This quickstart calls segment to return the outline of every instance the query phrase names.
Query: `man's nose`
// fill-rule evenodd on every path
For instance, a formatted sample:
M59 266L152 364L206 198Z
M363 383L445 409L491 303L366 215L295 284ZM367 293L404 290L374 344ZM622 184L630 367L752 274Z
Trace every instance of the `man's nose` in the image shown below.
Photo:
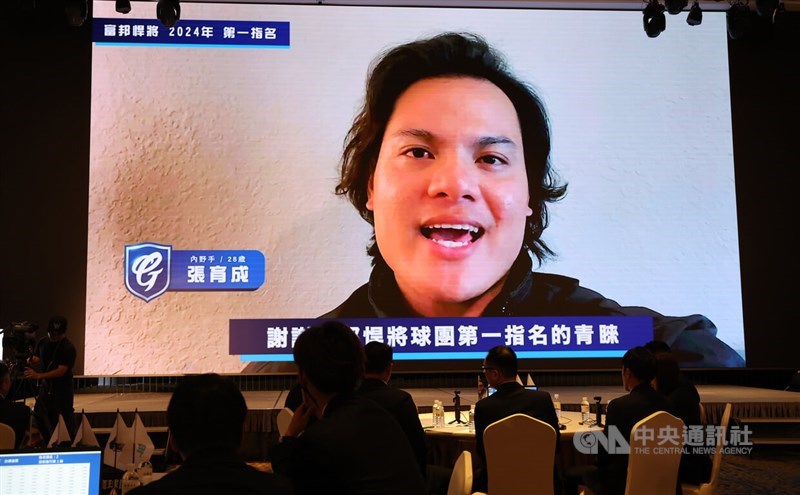
M479 177L479 171L471 156L465 156L455 153L439 156L431 169L431 174L428 191L429 197L440 198L446 198L456 201L463 199L474 200L478 197Z

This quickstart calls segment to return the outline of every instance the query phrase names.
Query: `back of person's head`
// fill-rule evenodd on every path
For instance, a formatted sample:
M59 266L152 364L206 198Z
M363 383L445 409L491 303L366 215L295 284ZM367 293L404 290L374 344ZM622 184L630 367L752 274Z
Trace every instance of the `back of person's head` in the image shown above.
M646 343L644 346L646 348L650 351L655 355L661 353L671 353L671 348L666 342L658 340L654 340Z
M365 353L365 372L371 374L381 374L385 372L393 362L393 352L392 347L382 342L372 341L365 345L364 349Z
M341 176L335 192L345 195L356 208L364 219L373 225L373 213L366 206L370 181L375 169L384 134L398 98L412 85L420 80L444 77L467 77L487 80L503 91L515 107L521 130L529 192L529 205L533 212L528 218L523 243L540 261L554 253L540 238L549 221L546 203L560 200L566 194L566 186L559 185L549 159L551 147L549 123L544 104L532 88L513 74L503 55L490 46L481 36L469 33L445 33L398 46L384 53L372 66L368 78L364 104L347 135L341 165ZM381 255L374 240L368 252L377 259Z
M485 359L485 363L489 367L495 368L503 377L507 378L516 377L518 370L518 362L516 354L513 349L507 346L495 346L489 350Z
M357 388L364 376L365 364L364 348L355 333L346 325L335 320L331 320L317 326L313 326L302 332L295 342L294 351L294 359L297 366L314 385L318 390L324 393L351 393Z
M48 327L48 333L53 333L59 335L64 334L67 329L67 318L60 316L54 316L49 320Z
M646 383L650 383L655 376L656 370L656 363L655 358L649 350L642 346L637 346L627 351L622 358L622 367L627 369L641 382Z
M215 449L229 452L238 450L241 442L243 426L247 412L247 407L244 398L235 383L228 378L211 373L186 377L176 388L170 400L167 411L169 428L174 440L182 454L187 455L197 451Z
M681 380L681 375L679 363L670 352L659 352L655 354L656 366L656 389L663 394L668 395L677 388Z
M6 363L0 360L0 394L5 395L9 392L6 389L7 385L10 390L10 381L11 383L10 374L10 370Z

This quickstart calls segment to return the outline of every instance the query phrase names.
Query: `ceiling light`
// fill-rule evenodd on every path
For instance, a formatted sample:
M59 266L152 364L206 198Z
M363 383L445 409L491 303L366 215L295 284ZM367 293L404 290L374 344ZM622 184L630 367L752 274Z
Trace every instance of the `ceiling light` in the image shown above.
M157 18L165 27L173 27L180 19L181 8L178 0L159 0L157 4Z
M666 26L666 21L664 13L665 8L656 0L650 0L649 2L643 11L643 21L644 29L648 37L654 38L664 31Z
M702 11L700 7L699 2L695 0L687 16L687 22L690 26L694 26L702 24Z

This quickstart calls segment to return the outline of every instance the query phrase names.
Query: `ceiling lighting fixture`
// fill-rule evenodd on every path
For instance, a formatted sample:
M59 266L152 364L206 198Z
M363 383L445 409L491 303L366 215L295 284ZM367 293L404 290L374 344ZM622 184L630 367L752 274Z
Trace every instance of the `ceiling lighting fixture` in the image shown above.
M747 5L740 3L734 3L726 12L726 18L727 30L730 38L734 40L738 40L743 38L749 30L750 26L750 10Z
M686 22L691 26L701 25L702 21L702 11L700 7L699 2L695 0L687 16Z
M665 6L668 13L672 15L676 15L680 13L688 4L688 0L665 0Z
M643 11L643 21L644 29L648 37L653 38L657 37L660 33L664 31L666 27L666 21L664 13L665 7L656 0L650 0Z
M68 24L74 27L79 27L83 25L87 18L88 12L88 0L65 0L64 9Z
M130 0L116 0L115 8L116 12L124 14L128 14L131 10L131 5Z
M179 0L159 0L157 4L157 19L166 27L173 27L180 19L181 8L180 7Z

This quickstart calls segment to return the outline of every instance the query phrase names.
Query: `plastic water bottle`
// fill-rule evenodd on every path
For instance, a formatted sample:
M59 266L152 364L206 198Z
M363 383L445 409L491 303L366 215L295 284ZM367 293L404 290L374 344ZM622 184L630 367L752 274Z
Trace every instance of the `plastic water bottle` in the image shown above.
M475 429L474 416L475 408L474 404L470 406L468 418L468 424L469 432L475 433Z
M127 469L121 479L120 487L122 495L126 494L133 489L141 485L141 481L133 463L129 463Z
M445 421L445 412L443 404L440 400L439 402L438 415L438 426L440 427L444 427L446 422Z
M560 401L559 394L554 394L554 398L553 402L556 416L559 423L560 423L561 413L561 405Z
M587 423L589 419L590 409L590 405L587 397L582 397L581 406L580 405L581 413L581 424Z
M433 428L437 428L442 426L441 421L442 404L440 400L435 400L433 405L432 412L432 418Z

